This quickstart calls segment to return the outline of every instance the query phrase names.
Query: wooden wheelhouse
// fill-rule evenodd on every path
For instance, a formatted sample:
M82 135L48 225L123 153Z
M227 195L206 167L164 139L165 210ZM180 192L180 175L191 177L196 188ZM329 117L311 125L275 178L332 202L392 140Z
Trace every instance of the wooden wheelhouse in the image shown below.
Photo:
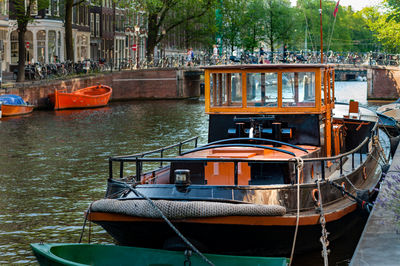
M294 124L292 128L282 131L282 135L277 137L283 137L288 143L297 144L309 144L319 146L323 146L325 155L330 157L332 148L332 110L334 106L334 69L327 65L293 65L283 64L281 65L239 65L205 68L205 111L210 114L209 142L230 137L239 137L249 134L248 130L241 132L232 129L231 124L227 131L219 127L222 120L247 116L251 118L247 121L255 123L257 117L267 117L272 122L261 124L262 130L255 129L258 137L272 137L272 124L283 118L285 124ZM297 119L303 120L312 117L317 118L307 130L296 124ZM312 134L315 138L304 141L293 134L302 135L303 133Z

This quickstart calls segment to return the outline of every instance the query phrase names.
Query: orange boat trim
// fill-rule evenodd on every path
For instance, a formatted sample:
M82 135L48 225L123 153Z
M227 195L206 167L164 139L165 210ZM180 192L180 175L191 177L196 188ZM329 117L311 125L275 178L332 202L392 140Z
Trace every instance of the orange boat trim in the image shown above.
M266 226L296 226L296 215L291 216L233 216L217 217L195 218L191 218L176 220L171 220L176 223L192 223L215 224L245 225ZM88 219L93 222L101 221L108 222L165 222L162 219L135 217L120 214L97 212L92 212L88 214ZM358 204L354 203L340 210L325 214L326 222L330 222L335 221L356 210ZM316 214L312 215L299 217L299 225L305 226L308 225L314 225L319 224L320 214Z

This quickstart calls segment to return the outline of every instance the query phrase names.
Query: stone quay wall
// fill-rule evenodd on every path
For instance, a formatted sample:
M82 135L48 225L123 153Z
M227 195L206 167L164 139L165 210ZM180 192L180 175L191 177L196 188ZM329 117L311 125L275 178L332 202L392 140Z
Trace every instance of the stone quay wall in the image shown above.
M387 100L394 100L399 98L400 94L400 67L388 67L373 67L369 70L367 75L368 85L368 99Z
M20 95L26 101L40 109L50 108L48 99L48 95L56 89L66 89L69 93L78 89L101 84L107 85L113 88L111 101L122 101L144 99L181 99L199 97L200 93L201 71L186 69L148 69L142 70L123 71L61 80L47 80L9 84L3 93Z

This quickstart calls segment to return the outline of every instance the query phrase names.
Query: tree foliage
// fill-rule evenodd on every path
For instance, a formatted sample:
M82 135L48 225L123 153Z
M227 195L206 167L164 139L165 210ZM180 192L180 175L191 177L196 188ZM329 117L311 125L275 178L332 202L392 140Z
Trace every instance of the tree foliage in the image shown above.
M143 9L146 13L148 20L148 26L147 49L146 54L149 58L153 56L155 46L166 36L162 32L168 33L175 28L185 23L193 23L194 20L203 16L209 11L211 10L216 3L216 0L199 0L195 1L189 0L137 0L136 2L139 8Z
M400 24L392 12L388 12L384 14L379 13L378 8L369 8L363 10L364 18L370 29L373 31L374 35L378 40L385 52L398 53L400 49Z

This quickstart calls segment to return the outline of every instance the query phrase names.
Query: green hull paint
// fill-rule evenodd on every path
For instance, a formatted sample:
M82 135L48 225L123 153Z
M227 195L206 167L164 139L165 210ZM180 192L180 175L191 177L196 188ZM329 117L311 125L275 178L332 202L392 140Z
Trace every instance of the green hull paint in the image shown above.
M184 252L122 246L112 245L88 244L31 244L34 253L38 260L40 265L72 265L76 266L81 265L144 265L161 266L184 265L185 257ZM236 266L257 265L280 266L286 266L289 260L285 258L263 257L230 256L225 255L205 254L206 257L217 266L222 265ZM191 264L195 266L200 265L209 265L197 255L193 253L190 258Z

